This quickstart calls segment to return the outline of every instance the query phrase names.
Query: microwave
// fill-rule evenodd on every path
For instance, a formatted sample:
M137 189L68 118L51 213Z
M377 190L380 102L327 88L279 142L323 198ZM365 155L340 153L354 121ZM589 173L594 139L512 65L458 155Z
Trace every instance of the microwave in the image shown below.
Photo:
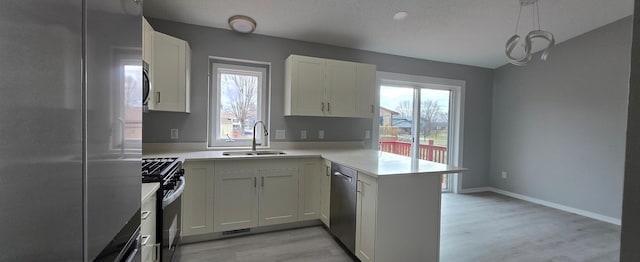
M149 70L149 65L146 61L142 61L143 67L143 94L142 98L143 106L143 112L148 112L148 103L150 99L150 96L152 87Z

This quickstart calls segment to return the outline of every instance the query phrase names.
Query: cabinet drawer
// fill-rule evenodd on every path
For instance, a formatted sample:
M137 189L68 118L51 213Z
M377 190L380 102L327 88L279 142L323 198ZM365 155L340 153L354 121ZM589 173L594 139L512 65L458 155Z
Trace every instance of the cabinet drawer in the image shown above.
M154 194L148 198L142 203L141 208L141 235L151 235L153 236L151 240L155 243L156 216L157 218L156 205L156 195Z

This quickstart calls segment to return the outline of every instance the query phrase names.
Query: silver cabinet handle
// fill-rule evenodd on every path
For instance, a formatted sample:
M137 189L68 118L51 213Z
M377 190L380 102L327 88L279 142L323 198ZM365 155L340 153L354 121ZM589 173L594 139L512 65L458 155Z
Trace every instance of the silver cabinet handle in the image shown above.
M361 193L362 192L361 189L361 182L362 181L358 180L356 182L356 191L357 193Z
M145 211L141 212L141 218L142 220L146 220L149 216L151 213L151 211Z
M330 102L327 102L327 110L329 113L330 109Z
M325 166L326 170L325 174L326 176L330 176L330 170L328 169L330 169L327 165L326 168Z
M158 90L158 92L156 92L156 103L160 103L161 99L161 94Z
M321 111L325 112L324 111L324 102L320 103L322 104L321 109Z
M151 237L150 235L142 235L141 246L143 246L147 245Z
M254 188L258 187L257 186L257 177L254 177Z
M264 177L261 177L261 187L265 188L264 187Z

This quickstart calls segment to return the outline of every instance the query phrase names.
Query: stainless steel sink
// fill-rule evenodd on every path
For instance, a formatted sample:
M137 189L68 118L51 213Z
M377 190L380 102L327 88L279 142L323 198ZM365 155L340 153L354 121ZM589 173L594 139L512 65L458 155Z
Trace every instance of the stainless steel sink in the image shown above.
M260 155L282 155L286 154L285 152L281 151L225 151L227 152L223 152L222 155L227 156L249 155L257 156Z

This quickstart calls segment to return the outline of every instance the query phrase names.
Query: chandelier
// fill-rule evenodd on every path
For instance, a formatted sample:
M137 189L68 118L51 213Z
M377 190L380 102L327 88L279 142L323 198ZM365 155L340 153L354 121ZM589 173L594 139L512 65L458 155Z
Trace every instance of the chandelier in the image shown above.
M542 39L547 41L547 46L543 50L541 56L541 60L546 60L551 48L555 43L553 34L547 31L540 30L540 18L538 0L520 0L520 6L514 35L507 40L505 47L505 53L509 63L520 66L523 66L530 62L532 57L532 41L535 39ZM523 7L527 6L531 6L533 23L532 24L533 30L526 35L524 39L523 49L524 53L516 58L512 53L522 38L517 34Z

